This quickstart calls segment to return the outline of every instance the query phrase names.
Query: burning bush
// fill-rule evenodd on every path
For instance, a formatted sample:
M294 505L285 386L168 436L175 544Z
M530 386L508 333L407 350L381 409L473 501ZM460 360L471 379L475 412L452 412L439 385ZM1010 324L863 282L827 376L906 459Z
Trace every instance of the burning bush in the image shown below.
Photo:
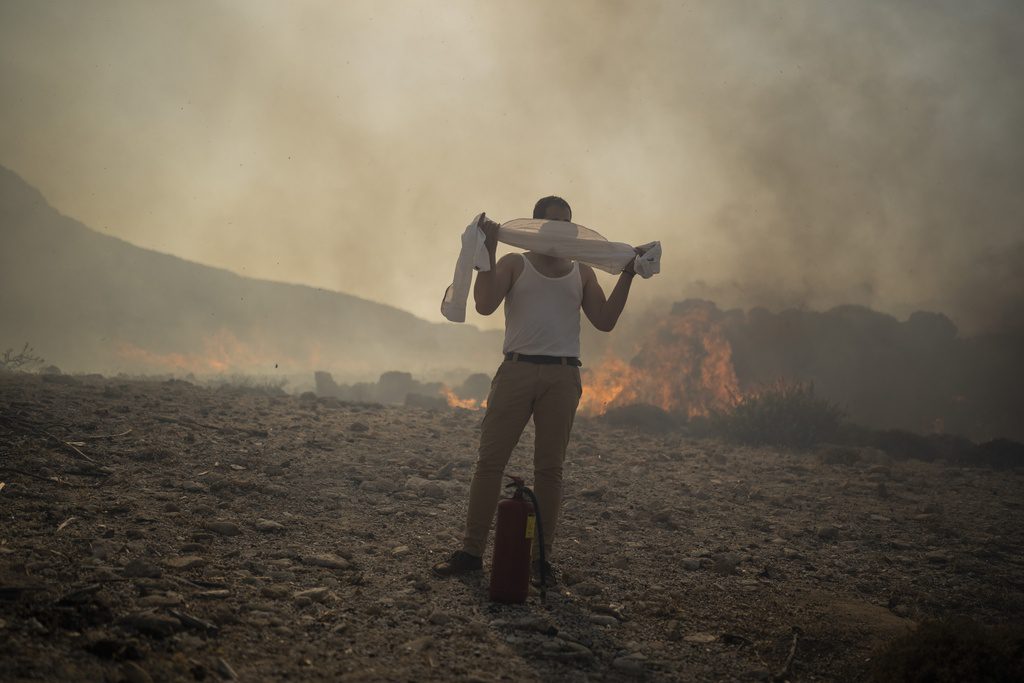
M733 408L715 412L711 417L710 426L713 433L728 439L751 445L770 445L806 448L822 442L833 441L837 435L845 413L839 406L825 399L815 396L813 384L792 383L780 383L767 389L751 393L739 399Z
M873 679L882 682L946 682L977 681L1006 682L1024 680L1024 629L1001 627L991 628L982 626L968 619L960 618L925 622L915 631L894 641L876 658L873 670Z

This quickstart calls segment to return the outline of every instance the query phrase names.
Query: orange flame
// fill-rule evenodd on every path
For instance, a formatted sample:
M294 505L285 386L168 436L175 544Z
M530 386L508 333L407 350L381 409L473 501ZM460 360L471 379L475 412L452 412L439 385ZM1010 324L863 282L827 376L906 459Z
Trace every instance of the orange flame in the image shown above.
M632 361L628 363L609 355L592 370L584 369L583 390L579 410L582 415L600 415L612 408L639 403L653 404L669 412L684 414L688 417L707 416L710 412L734 406L740 394L739 385L732 362L732 349L715 311L709 306L692 305L661 320L643 341Z
M202 341L203 351L200 353L160 353L148 350L128 342L120 342L118 349L119 356L126 361L143 367L162 371L201 374L212 374L230 372L251 372L257 369L269 369L291 359L276 358L241 341L230 331L223 329ZM319 355L319 349L314 349L314 354Z
M449 406L455 408L462 408L472 410L478 410L486 408L487 403L486 399L480 400L470 398L464 399L457 396L453 390L446 386L442 386L441 390Z

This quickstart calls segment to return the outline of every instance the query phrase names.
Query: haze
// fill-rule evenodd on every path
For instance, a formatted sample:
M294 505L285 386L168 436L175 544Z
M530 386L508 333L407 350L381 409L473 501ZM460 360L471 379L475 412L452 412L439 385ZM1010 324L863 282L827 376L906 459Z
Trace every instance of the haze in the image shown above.
M451 276L460 230L478 210L502 220L528 215L536 198L556 192L571 201L576 220L616 240L637 243L660 238L666 247L663 274L634 288L649 303L706 295L724 306L813 307L855 302L899 315L921 308L946 312L966 332L1020 327L1024 316L1024 192L1024 87L1024 6L1016 2L557 3L409 2L5 2L0 9L0 163L20 173L65 214L132 243L251 276L339 290L439 320L438 302ZM487 327L502 322L473 315L468 322Z

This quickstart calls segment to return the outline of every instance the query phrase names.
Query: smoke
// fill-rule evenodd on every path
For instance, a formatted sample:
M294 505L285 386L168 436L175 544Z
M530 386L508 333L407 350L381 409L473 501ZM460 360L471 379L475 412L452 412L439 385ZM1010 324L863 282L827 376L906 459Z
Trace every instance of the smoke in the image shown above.
M527 215L536 197L557 192L571 201L578 221L623 242L664 241L663 275L634 287L637 300L710 296L725 306L824 307L853 302L902 316L920 307L949 313L963 332L1021 329L1024 306L1022 220L1024 97L1018 66L1024 62L1024 8L1011 0L974 3L942 2L633 3L608 1L516 4L378 2L343 3L141 3L5 2L0 12L0 163L17 171L65 213L131 242L248 275L341 290L437 319L437 304L451 274L459 229L480 209L501 220Z

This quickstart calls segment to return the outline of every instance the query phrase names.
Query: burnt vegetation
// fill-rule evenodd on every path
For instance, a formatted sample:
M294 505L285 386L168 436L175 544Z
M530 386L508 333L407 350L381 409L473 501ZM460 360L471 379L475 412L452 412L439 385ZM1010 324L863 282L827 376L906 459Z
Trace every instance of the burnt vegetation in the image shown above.
M36 355L32 347L26 342L21 350L16 352L14 348L9 348L0 355L0 371L24 371L33 369L44 364L45 360L41 357Z
M805 449L820 443L834 441L838 435L845 413L840 406L815 394L813 383L790 383L780 382L771 387L741 398L732 409L715 412L710 419L710 429L712 433L728 440L751 445L770 445Z

